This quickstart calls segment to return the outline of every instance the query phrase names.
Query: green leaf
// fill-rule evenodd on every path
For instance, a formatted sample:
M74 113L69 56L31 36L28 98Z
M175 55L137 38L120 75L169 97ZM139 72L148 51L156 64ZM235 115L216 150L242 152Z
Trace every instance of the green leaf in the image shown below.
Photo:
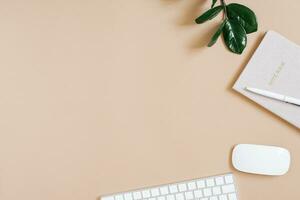
M210 20L216 16L217 16L218 12L219 14L223 8L222 6L217 6L215 7L210 9L200 16L194 21L198 24L200 24L206 22L208 20Z
M223 35L225 43L229 50L233 52L234 53L241 54L245 48L247 43L247 36L245 30L240 24L239 22L235 20L229 19L225 24L223 28Z
M212 37L208 45L208 47L210 47L214 45L221 34L223 30L224 26L227 21L228 20L224 20L219 27L215 33Z
M229 19L234 19L238 21L244 28L247 34L252 33L257 31L258 27L256 16L255 14L252 10L245 6L240 4L233 3L228 5L227 6L227 15Z
M215 5L217 1L218 0L212 0L212 4L211 7L212 9Z

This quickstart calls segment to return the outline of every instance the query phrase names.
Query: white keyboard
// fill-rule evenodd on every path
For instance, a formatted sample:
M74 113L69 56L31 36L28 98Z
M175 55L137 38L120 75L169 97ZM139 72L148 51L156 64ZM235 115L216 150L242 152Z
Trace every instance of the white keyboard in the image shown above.
M136 190L104 196L101 197L101 200L237 200L237 196L236 189L234 183L233 176L230 172L229 174L227 174L209 177L192 180L169 184L153 187Z

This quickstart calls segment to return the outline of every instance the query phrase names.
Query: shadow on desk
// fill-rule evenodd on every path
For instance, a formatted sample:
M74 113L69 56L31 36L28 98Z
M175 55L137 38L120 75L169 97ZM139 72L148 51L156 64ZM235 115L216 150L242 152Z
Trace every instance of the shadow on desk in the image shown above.
M179 0L160 0L163 4L168 5L173 5L177 3L181 3L184 2L184 7L180 12L180 13L175 22L175 25L188 27L189 26L197 26L196 22L195 24L195 19L208 10L211 2L206 0L191 0L187 1ZM192 50L196 49L200 49L207 46L207 45L211 39L212 36L216 31L220 25L221 21L216 20L215 23L211 24L210 25L205 27L205 32L201 31L201 34L197 34L197 36L191 39L190 43L188 44L188 48Z

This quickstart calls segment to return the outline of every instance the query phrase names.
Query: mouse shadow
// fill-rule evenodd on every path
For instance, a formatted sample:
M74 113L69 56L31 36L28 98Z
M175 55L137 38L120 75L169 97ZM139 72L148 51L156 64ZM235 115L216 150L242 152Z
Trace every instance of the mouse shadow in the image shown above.
M274 114L274 113L267 109L263 107L259 104L245 96L238 92L232 89L235 83L238 79L244 69L248 63L255 52L255 50L256 50L263 39L266 33L259 33L255 41L253 46L251 47L251 51L246 55L244 61L240 64L239 69L235 74L233 78L229 83L226 88L227 90L228 91L236 96L242 100L247 102L255 107L260 111L266 113L274 119L284 123L285 124L292 129L293 129L300 133L300 129L296 127L280 117Z

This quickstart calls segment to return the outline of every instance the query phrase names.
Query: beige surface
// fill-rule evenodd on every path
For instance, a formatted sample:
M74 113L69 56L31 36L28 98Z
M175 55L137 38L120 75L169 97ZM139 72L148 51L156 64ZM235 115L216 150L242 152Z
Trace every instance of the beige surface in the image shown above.
M273 29L300 44L299 12L300 2L295 0L283 1L238 0L256 11L260 23L259 32L249 36L248 46L242 57L226 52L220 40L214 48L203 47L219 20L198 26L193 24L193 19L205 9L209 7L210 1L192 0L92 0L88 1L78 0L26 0L2 0L0 6L0 56L0 200L96 200L100 195L147 186L233 171L236 176L240 200L264 200L299 199L300 155L300 136L298 130L231 90L231 86L246 63L266 30ZM231 148L238 143L256 143L278 145L288 148L293 156L291 170L287 175L275 178L242 174L234 171L229 162Z

